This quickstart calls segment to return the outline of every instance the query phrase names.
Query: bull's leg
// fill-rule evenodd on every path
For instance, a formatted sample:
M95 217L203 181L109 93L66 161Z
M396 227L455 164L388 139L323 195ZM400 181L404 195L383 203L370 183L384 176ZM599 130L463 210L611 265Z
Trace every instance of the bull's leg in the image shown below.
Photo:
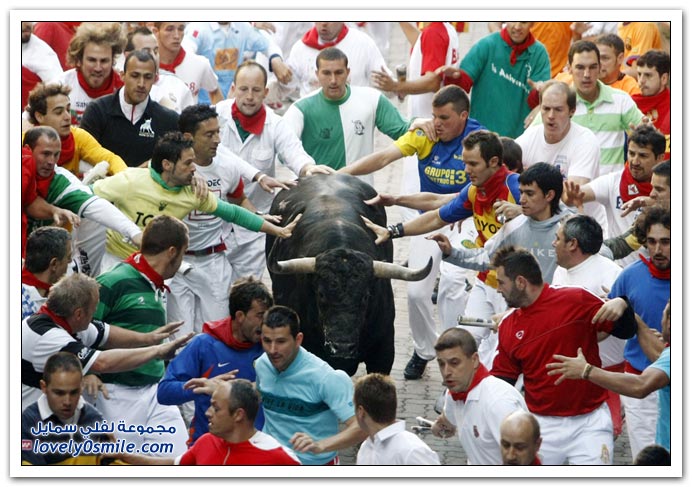
M388 375L390 374L394 360L395 347L394 346L394 328L393 323L394 319L393 316L389 321L384 320L380 323L391 323L388 329L385 333L374 340L365 358L366 369L368 373L376 372Z

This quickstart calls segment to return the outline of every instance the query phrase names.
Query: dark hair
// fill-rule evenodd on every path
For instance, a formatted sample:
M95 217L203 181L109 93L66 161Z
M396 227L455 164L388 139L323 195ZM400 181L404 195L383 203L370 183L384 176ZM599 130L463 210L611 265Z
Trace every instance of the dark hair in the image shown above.
M495 269L503 266L505 275L513 281L519 276L523 276L530 284L538 286L543 284L541 270L538 261L527 249L510 246L501 247L493 256L491 266Z
M201 123L213 118L219 118L215 108L207 104L194 104L183 109L178 119L178 126L180 131L184 133L189 133L194 135L198 129Z
M142 254L149 255L155 255L165 251L171 246L179 250L188 243L188 230L186 225L180 220L175 217L166 215L157 215L147 223L142 236L141 249Z
M670 74L671 64L671 59L669 54L661 50L649 50L637 59L637 66L650 67L654 67L660 76L664 74Z
M251 309L253 301L259 301L267 307L273 306L273 298L265 284L251 276L242 277L234 282L230 290L229 305L229 313L232 318L238 310L246 313Z
M468 94L461 88L454 85L449 85L443 87L434 94L432 101L432 107L442 107L451 103L455 112L459 114L470 109L470 104Z
M28 103L25 109L29 116L29 121L34 125L38 126L39 123L35 116L36 113L46 115L48 110L47 103L47 98L63 94L69 98L71 87L60 83L51 83L49 84L39 83L29 92Z
M29 236L26 243L26 249L25 268L30 272L34 274L45 271L49 266L52 259L64 260L66 253L66 245L72 238L70 233L65 228L50 226L36 228Z
M650 445L643 448L638 454L632 465L653 466L671 466L671 457L669 452L662 445Z
M46 305L50 311L61 317L66 318L72 315L77 308L85 308L92 304L93 291L98 291L100 284L93 278L81 273L72 274L64 276L50 288Z
M467 135L462 142L463 148L467 150L472 150L478 145L482 159L486 162L486 166L493 157L498 157L499 164L503 164L503 146L498 135L494 132L483 130L477 130Z
M77 372L81 375L83 371L81 363L75 354L67 352L57 352L48 358L45 363L43 373L43 380L48 385L53 374L60 371L65 372Z
M25 132L23 144L29 146L30 150L34 150L40 138L44 136L50 140L55 141L55 140L60 141L60 137L57 131L53 127L49 126L37 126L31 128Z
M667 184L670 188L671 184L671 165L670 160L665 160L655 165L652 169L652 173L662 177L666 177Z
M466 357L470 357L477 352L477 344L475 338L466 329L454 327L446 330L440 335L434 346L435 351L441 351L459 347Z
M378 424L390 424L396 420L397 402L396 386L390 377L379 373L371 373L357 379L354 388L353 402L356 407L362 406L368 415Z
M595 43L590 41L580 40L573 43L570 47L568 53L568 62L571 66L575 54L585 52L596 52L597 60L600 65L600 52L597 47Z
M650 147L655 156L657 157L665 153L667 143L664 135L654 127L650 125L638 125L631 133L628 138L629 142L633 142L642 147Z
M323 60L328 61L332 61L343 60L347 69L348 67L348 58L346 54L338 48L334 47L331 47L324 49L317 55L316 60L316 67L319 71L320 65L320 61Z
M612 47L615 51L616 55L624 54L625 49L625 45L623 39L616 34L611 33L609 34L604 34L595 39L594 43L597 45L602 45Z
M657 224L660 224L669 230L671 229L671 215L669 211L657 206L653 206L644 209L635 222L634 230L634 234L640 244L645 245L648 233L651 227Z
M566 96L567 105L569 110L573 112L576 110L576 92L573 87L564 82L553 80L549 80L543 85L543 89L539 93L539 103L542 104L543 98L545 94L549 88L557 90Z
M245 379L235 379L230 381L229 404L229 413L239 408L243 409L248 420L253 423L259 410L260 399L260 395L251 382Z
M234 77L237 79L240 72L246 69L251 68L255 68L259 69L262 73L264 78L264 85L266 88L268 76L266 69L260 64L253 60L246 60L237 67Z
M133 39L136 35L149 36L153 35L153 33L148 27L144 26L138 26L130 31L127 35L127 42L124 51L127 52L134 51L135 49L133 42Z
M503 161L506 167L511 171L521 174L523 171L523 152L521 147L514 139L505 136L501 136L500 139L503 149Z
M262 325L274 329L289 326L291 335L295 338L300 331L300 319L297 313L292 309L288 307L279 305L273 305L265 314Z
M603 231L601 226L593 217L586 215L574 215L566 218L562 225L565 241L576 240L579 248L585 254L594 255L598 253L603 243Z
M561 197L563 190L563 176L558 168L550 164L540 162L532 165L519 176L519 184L529 185L535 182L545 196L550 190L554 191L554 196L550 203L551 215L557 214L560 210L559 206Z
M147 63L151 62L154 66L154 73L158 72L158 66L156 60L153 55L149 50L134 50L127 55L123 66L124 73L127 73L127 69L130 59L134 57L139 61L143 63Z
M181 155L184 150L193 148L193 140L184 136L181 132L176 131L172 131L165 134L157 140L151 158L151 167L160 175L163 171L163 160L165 159L175 164L181 157Z

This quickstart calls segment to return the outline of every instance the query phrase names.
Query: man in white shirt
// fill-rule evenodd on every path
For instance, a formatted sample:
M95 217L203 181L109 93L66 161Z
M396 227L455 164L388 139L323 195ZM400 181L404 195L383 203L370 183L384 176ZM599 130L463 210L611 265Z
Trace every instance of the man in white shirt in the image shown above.
M437 360L444 383L448 390L445 396L444 411L433 424L432 431L436 436L447 438L457 433L470 465L502 465L502 458L500 448L500 425L504 418L518 409L528 410L520 392L507 382L491 375L480 362L475 338L466 330L459 328L450 328L440 336L435 346Z
M390 377L377 373L371 373L358 379L354 387L354 397L353 402L355 409L357 422L362 430L368 433L368 438L362 443L357 456L356 465L439 465L440 461L436 453L416 435L406 430L405 421L396 419L397 401L395 384Z
M640 196L648 196L651 191L651 180L653 168L656 164L662 161L665 154L666 144L665 136L652 126L646 125L640 125L629 135L627 155L628 161L623 170L602 175L584 186L580 186L568 180L562 199L566 204L580 206L591 201L597 201L605 207L608 224L605 237L610 238L620 235L630 228L640 211L631 212L622 217L622 206L629 201ZM630 255L616 262L624 266L639 259L636 255Z
M244 181L247 198L261 214L268 213L275 195L274 191L267 185L276 174L276 156L280 157L284 164L298 176L307 176L318 173L327 174L334 171L326 166L316 165L314 159L306 153L295 133L271 110L266 110L264 103L267 93L267 70L255 61L247 61L237 67L231 93L233 97L216 105L221 129L221 144L248 163L239 168ZM265 238L263 234L257 234L235 224L226 224L223 238L227 243L226 256L232 268L231 283L243 276L253 275L260 280L266 267L265 256Z
M320 87L315 72L315 62L318 54L327 47L336 47L345 53L348 58L351 69L350 84L354 86L370 86L370 75L372 71L378 71L387 65L375 41L366 34L355 29L351 29L343 22L315 22L315 26L307 32L292 48L286 62L293 73L293 79L291 84L287 85L289 92L299 85L301 98Z
M553 245L558 266L553 276L552 285L581 286L601 297L605 298L622 269L619 265L599 253L603 240L603 231L594 219L585 215L576 215L564 221L557 231ZM624 349L626 341L611 335L599 342L599 353L603 368L610 371L622 372L624 368ZM615 438L622 432L622 418L619 395L610 391L607 402L610 409Z
M577 105L576 91L564 82L547 81L540 93L540 110L544 124L530 126L522 135L516 138L516 143L522 148L522 163L525 170L535 163L544 162L559 168L564 178L582 185L586 184L599 176L600 146L598 139L591 130L571 121ZM589 202L584 207L586 214L594 217L604 229L607 224L604 208L597 202Z

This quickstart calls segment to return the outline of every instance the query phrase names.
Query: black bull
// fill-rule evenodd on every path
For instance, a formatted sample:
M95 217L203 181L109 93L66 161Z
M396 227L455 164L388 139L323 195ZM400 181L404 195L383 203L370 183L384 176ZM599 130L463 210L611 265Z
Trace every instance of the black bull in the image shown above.
M293 308L300 316L304 347L336 368L353 375L361 362L365 362L368 372L390 373L394 359L394 300L390 279L420 280L430 272L431 262L424 269L412 270L392 264L393 248L391 240L377 247L374 233L365 226L361 215L382 226L386 226L386 214L383 207L366 205L363 201L376 196L375 190L355 177L338 174L329 176L319 175L300 179L296 187L278 194L271 207L271 214L282 216L284 224L293 220L297 214L303 214L291 237L285 240L267 236L266 245L267 262L271 277L275 302Z

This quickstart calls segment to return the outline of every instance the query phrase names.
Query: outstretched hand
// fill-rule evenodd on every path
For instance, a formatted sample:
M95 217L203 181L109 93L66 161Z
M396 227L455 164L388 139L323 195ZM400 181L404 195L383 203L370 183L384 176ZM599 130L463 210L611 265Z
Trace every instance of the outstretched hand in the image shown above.
M558 385L566 379L578 379L582 378L582 374L587 364L586 360L581 348L579 348L576 357L569 357L557 354L553 355L553 358L558 362L549 363L545 365L548 370L547 375L555 375L560 374L560 376L553 384Z

